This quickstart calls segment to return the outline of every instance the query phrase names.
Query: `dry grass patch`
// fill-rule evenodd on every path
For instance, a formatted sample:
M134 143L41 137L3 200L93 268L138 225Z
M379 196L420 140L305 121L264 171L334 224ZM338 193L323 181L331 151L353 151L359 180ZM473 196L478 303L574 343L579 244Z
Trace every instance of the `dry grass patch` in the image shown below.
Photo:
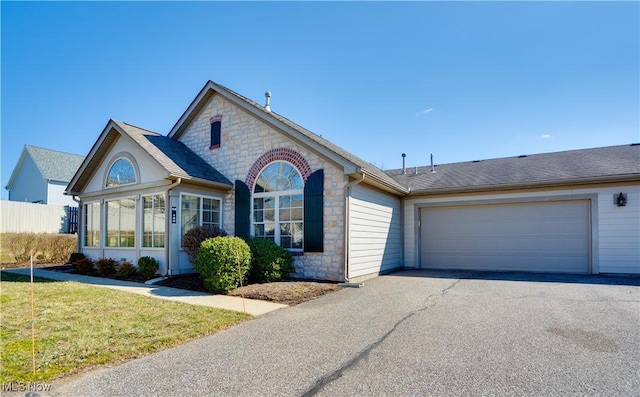
M0 354L0 383L11 382L45 381L57 376L74 373L90 367L128 360L183 343L192 339L213 333L239 323L251 317L242 313L163 300L70 282L61 282L39 279L34 284L36 328L36 374L32 375L31 342L31 307L29 278L2 272L0 284L0 303L1 307L0 334L2 350Z

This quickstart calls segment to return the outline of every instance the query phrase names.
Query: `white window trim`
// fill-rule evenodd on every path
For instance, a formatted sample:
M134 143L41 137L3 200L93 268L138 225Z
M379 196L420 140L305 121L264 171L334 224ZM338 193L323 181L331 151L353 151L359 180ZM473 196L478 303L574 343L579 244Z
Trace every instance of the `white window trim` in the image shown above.
M280 233L279 208L279 204L280 196L296 195L299 194L303 196L302 219L295 222L302 222L302 226L304 231L304 180L300 171L295 165L285 160L275 160L265 165L258 173L254 185L251 189L250 210L250 236L255 238L254 207L254 198L267 197L275 197L274 210L274 241L279 247L281 237ZM295 170L303 183L303 189L282 190L273 192L264 192L254 193L255 187L260 176L265 169L276 162L280 162L288 164ZM304 252L304 236L301 248L285 248L291 252Z
M146 194L140 196L140 249L145 250L164 250L167 245L167 221L170 216L168 208L168 199L166 193L161 191L161 192ZM144 199L147 197L153 197L155 196L162 196L165 201L165 211L164 232L165 236L164 247L145 247L144 244Z
M140 244L139 229L140 231L139 223L138 214L140 202L137 200L136 196L126 196L122 197L117 197L104 200L102 213L103 213L104 224L103 228L104 232L103 236L105 240L102 242L103 248L108 249L136 250L136 249L142 246ZM108 230L108 203L114 201L125 200L130 199L134 201L134 243L133 247L111 246L107 246ZM119 227L119 231L121 231L120 226Z
M223 215L224 205L223 207L224 202L223 198L219 196L212 196L195 193L183 192L180 194L180 198L178 210L179 234L179 245L182 250L182 226L183 228L182 219L182 205L184 196L189 196L208 199L217 200L220 204L219 222L218 226L220 230L224 230L224 213ZM198 211L198 226L202 226L203 210L203 200L200 200Z
M103 236L103 225L102 212L103 206L100 200L97 201L83 202L82 215L82 227L80 233L82 233L81 238L83 248L92 249L99 249L103 247L102 234ZM98 204L98 246L90 246L86 245L86 241L87 225L86 225L87 207L89 205L93 205Z
M140 173L138 165L133 156L125 152L116 154L109 163L107 167L104 175L103 186L104 189L114 189L119 188L125 186L129 186L137 184L140 182ZM135 181L130 183L121 184L113 186L107 186L110 171L116 162L121 159L126 159L132 166L134 171L135 177Z

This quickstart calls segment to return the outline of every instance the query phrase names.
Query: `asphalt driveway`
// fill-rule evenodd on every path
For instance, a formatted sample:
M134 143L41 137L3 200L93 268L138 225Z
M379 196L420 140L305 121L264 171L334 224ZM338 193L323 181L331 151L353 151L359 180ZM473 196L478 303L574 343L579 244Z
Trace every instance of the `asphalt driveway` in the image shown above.
M362 289L349 288L297 306L278 310L215 335L121 365L96 371L54 383L53 396L276 396L481 395L640 396L640 278L561 276L405 271L367 281Z

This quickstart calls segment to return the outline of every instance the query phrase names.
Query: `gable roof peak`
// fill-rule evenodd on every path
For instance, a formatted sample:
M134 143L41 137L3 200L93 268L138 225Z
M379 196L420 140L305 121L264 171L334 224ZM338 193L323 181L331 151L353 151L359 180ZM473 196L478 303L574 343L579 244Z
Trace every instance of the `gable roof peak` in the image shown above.
M286 135L314 150L342 167L347 175L368 174L367 182L373 181L378 184L384 189L402 195L407 194L409 190L394 180L379 168L336 145L324 138L306 129L275 112L271 111L269 101L268 108L222 85L209 80L188 107L168 134L171 139L178 139L206 105L210 98L216 93L252 114L259 119L269 124Z

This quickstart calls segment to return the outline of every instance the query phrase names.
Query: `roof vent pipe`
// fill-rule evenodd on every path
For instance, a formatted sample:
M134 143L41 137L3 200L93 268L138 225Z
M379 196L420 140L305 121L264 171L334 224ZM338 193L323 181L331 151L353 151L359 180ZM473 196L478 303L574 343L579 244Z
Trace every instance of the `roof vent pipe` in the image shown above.
M431 172L433 173L437 172L435 170L434 159L434 155L432 154L430 155L431 163Z
M271 112L270 104L271 92L269 91L268 90L265 94L266 99L266 103L264 107L264 110L267 112Z
M406 154L404 153L402 153L402 166L403 174L406 174L406 162L405 164L406 158Z

